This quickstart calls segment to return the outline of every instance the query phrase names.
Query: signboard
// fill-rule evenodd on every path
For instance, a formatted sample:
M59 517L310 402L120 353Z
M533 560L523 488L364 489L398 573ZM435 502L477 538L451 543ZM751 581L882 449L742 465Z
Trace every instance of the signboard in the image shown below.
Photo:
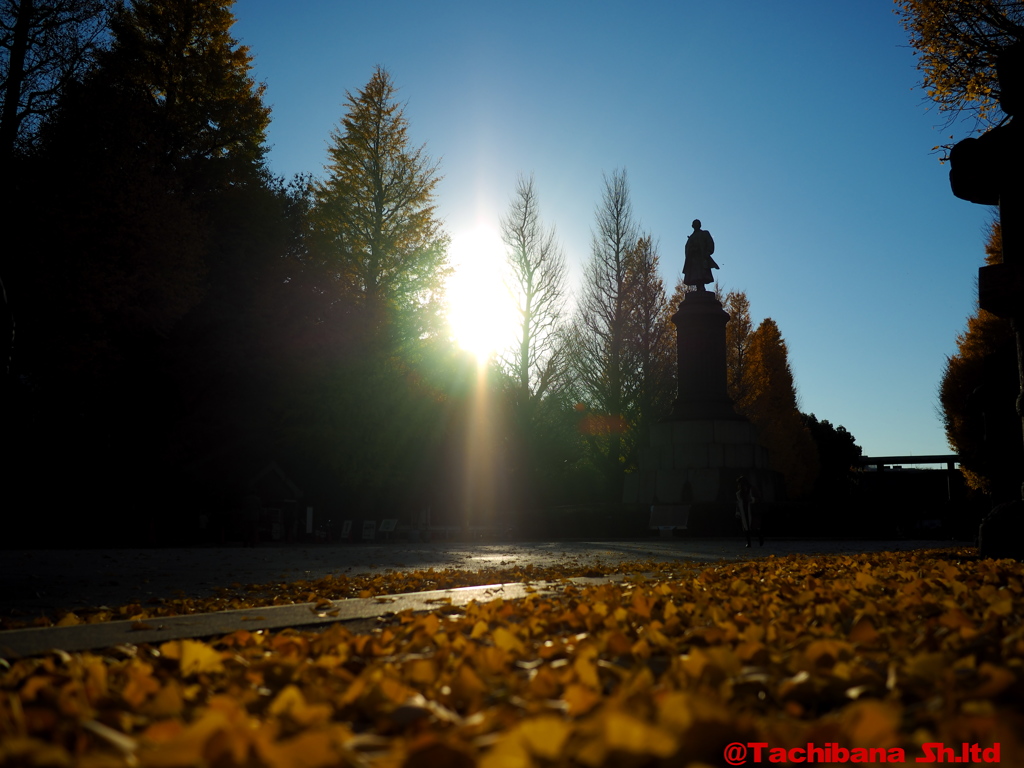
M374 520L366 520L363 522L362 535L363 540L371 540L375 539L376 523Z
M341 537L346 539L351 537L353 520L344 520L342 526L341 533Z
M390 533L395 531L397 524L397 519L383 519L380 524L379 532Z

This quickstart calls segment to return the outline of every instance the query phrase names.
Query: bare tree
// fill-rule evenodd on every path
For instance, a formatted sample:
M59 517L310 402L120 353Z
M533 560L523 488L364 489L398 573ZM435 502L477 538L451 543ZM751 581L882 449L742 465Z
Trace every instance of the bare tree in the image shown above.
M106 31L110 0L1 0L0 5L0 139L0 162L7 164L18 149L30 145L42 120L55 108L59 98L69 84L84 74Z
M564 378L565 356L560 331L567 296L565 255L557 240L554 227L546 228L541 224L539 203L532 174L529 178L519 177L515 193L501 222L502 239L508 247L507 262L510 274L506 284L516 303L518 318L516 342L503 357L502 364L516 382L521 403L542 398Z

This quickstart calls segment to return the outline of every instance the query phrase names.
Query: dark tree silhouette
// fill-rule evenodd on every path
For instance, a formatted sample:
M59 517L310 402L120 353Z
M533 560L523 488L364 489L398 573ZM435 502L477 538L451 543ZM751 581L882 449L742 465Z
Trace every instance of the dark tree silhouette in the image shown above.
M967 321L967 328L957 336L957 351L947 359L939 390L941 413L948 442L962 457L961 470L969 487L1002 499L1014 497L1020 485L1019 468L1023 462L1019 426L1013 408L1018 382L1016 344L1011 321L997 317L979 307ZM1002 261L1001 227L993 221L985 248L986 264L996 264Z
M808 429L816 447L820 470L814 488L815 495L827 499L848 498L852 489L853 472L862 453L862 449L856 442L854 436L841 425L837 427L827 420L818 420L814 413L801 415L802 423Z
M103 39L111 0L8 0L0 4L0 168L7 168L15 152L23 152L33 145L40 125L53 111L69 85L83 76L93 61L93 55Z

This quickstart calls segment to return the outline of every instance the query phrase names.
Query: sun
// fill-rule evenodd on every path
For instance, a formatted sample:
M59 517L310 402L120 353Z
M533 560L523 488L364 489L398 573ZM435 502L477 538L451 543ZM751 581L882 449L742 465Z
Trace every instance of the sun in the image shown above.
M447 283L447 305L449 326L456 342L482 362L513 342L515 334L515 311L512 300L503 280L505 269L505 246L497 232L489 226L481 225L455 236L450 247L450 260L454 271Z

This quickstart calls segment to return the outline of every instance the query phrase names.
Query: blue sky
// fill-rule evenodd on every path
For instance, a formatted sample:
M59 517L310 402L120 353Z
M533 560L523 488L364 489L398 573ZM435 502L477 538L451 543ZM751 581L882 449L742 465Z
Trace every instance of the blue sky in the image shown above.
M234 36L254 54L254 76L267 85L266 101L272 108L269 162L275 174L323 173L329 136L344 113L345 93L363 87L377 64L389 70L405 103L412 141L442 163L437 207L453 237L483 224L497 228L520 173L534 174L544 219L555 226L571 266L573 288L590 253L591 231L605 173L627 169L635 216L658 245L666 288L670 293L682 268L684 242L696 217L715 237L720 287L746 291L755 323L772 316L787 342L802 409L850 429L867 455L949 453L937 411L937 389L943 365L973 308L989 209L955 199L933 146L967 134L970 124L946 129L944 117L927 108L912 53L890 0L734 0L730 2L418 2L414 1L236 0Z

